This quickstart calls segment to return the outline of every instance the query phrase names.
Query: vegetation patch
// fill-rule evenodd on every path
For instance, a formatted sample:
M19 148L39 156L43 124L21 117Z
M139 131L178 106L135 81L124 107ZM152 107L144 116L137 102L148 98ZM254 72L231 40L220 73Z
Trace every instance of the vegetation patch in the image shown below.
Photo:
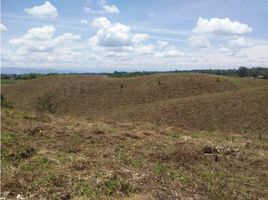
M18 137L16 133L10 132L1 132L1 144L4 145L11 145L17 142L18 141Z
M97 196L98 191L94 188L88 184L84 183L80 183L82 184L77 185L75 189L75 193L79 196L81 196L91 199L95 199Z
M51 113L55 113L57 109L57 104L55 100L55 97L52 95L45 95L44 97L40 97L37 102L37 110L40 111L45 111Z
M49 168L49 167L52 163L51 161L44 157L40 157L38 156L30 160L23 163L22 162L21 169L22 171L26 171L41 170L45 170Z
M109 196L114 194L117 193L125 195L127 195L131 194L134 190L134 189L128 181L121 180L116 178L112 178L108 180L101 184L100 189L102 193Z
M190 180L185 171L182 167L179 168L165 164L161 163L157 163L156 166L155 171L158 176L162 176L169 177L174 180L177 180L183 183L187 183Z

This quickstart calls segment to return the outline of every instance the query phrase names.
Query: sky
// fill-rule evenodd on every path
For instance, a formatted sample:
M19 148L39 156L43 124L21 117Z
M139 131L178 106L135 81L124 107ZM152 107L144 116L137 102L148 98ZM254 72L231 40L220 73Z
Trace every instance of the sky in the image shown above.
M254 67L259 66L268 67L268 0L146 0L52 0L48 1L40 0L1 0L1 68L9 67L43 69L71 69L96 72L120 70L124 71L175 70L206 69L222 69L237 68L241 66Z

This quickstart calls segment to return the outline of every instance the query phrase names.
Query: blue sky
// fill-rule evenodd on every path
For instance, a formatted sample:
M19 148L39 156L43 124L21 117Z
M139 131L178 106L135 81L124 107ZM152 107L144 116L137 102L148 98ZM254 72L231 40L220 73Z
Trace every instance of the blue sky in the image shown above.
M133 1L121 0L53 0L48 1L40 0L1 0L1 67L72 69L81 69L89 71L109 71L122 69L131 71L140 70L162 70L212 68L233 68L241 66L268 66L268 57L266 53L268 49L268 1L264 0L159 0L137 0Z

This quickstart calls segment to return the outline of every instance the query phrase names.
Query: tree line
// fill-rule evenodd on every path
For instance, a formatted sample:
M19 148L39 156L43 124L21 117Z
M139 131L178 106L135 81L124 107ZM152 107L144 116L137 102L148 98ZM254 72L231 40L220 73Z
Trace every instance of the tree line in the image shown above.
M214 69L182 70L166 71L162 72L158 71L141 71L131 72L119 71L115 71L112 73L105 73L107 72L99 73L64 73L60 75L78 75L97 76L121 77L131 77L135 76L148 75L160 73L201 73L217 75L229 76L240 77L250 77L257 78L268 79L268 68L259 67L251 68L244 67L240 67L237 69ZM39 74L37 73L31 73L27 74L1 74L1 79L5 79L24 80L34 79L39 77L48 76L59 75L58 73Z

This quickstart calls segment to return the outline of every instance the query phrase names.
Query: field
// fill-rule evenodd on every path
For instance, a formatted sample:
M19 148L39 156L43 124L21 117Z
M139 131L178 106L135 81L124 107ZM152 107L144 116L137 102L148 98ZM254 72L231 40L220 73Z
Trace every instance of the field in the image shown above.
M60 75L27 80L2 85L2 92L5 103L1 111L2 126L1 135L1 197L13 200L19 195L28 199L126 199L130 200L187 199L268 199L268 81L264 80L244 78L235 78L202 74L185 74L160 74L123 78Z

